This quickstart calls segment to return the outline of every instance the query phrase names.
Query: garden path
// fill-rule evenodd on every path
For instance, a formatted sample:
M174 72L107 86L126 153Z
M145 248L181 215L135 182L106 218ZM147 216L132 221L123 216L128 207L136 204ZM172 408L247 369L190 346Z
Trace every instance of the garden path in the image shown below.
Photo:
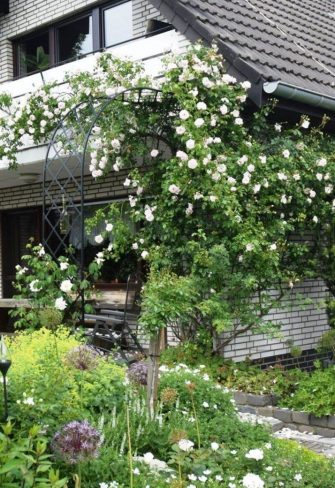
M241 420L255 424L257 423L267 425L271 428L274 436L278 438L294 440L303 446L317 453L325 455L325 456L335 458L335 438L325 437L311 433L305 432L299 432L299 431L283 427L285 425L280 420L270 417L265 417L246 412L239 412L239 416Z

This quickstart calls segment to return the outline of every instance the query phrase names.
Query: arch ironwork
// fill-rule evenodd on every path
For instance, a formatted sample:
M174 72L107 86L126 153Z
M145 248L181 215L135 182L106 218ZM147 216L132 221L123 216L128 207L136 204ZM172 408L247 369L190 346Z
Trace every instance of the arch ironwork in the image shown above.
M157 107L168 99L159 89L148 87L136 87L123 90L109 97L93 98L78 104L69 111L58 124L54 131L47 150L43 174L43 208L42 241L46 251L56 259L70 248L70 237L74 227L77 231L76 236L75 251L69 252L69 257L77 264L81 278L84 274L85 250L85 177L89 174L90 154L92 139L97 137L95 130L100 121L108 118L108 112L115 102L130 105L134 111ZM172 107L166 104L165 109L166 118L162 112L162 104L159 119L154 121L150 133L143 134L143 140L145 144L155 147L163 141L163 134L168 123L168 114ZM84 297L82 297L82 311L84 308ZM137 161L140 166L144 161Z

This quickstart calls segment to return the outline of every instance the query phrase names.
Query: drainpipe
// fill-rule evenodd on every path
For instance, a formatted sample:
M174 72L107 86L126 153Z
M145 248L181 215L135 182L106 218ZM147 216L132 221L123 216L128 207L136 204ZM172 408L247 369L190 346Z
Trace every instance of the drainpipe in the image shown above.
M279 81L273 82L265 82L263 85L263 89L265 93L280 97L289 100L320 108L321 109L335 112L335 98L305 89Z

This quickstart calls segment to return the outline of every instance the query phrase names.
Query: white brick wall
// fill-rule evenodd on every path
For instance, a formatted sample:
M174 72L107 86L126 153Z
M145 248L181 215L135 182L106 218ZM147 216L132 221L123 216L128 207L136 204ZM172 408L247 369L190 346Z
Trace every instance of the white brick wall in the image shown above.
M292 340L294 345L299 347L303 350L308 350L314 348L322 334L329 329L325 310L323 302L327 295L326 288L322 281L315 281L309 280L297 287L285 304L285 307L272 311L265 319L269 320L281 325L282 338L269 338L263 334L255 334L249 333L239 336L231 343L225 347L223 353L226 358L231 358L237 361L241 361L248 357L252 360L267 357L290 353L290 348L287 343L288 339ZM301 295L306 299L310 299L313 303L306 305L301 304Z

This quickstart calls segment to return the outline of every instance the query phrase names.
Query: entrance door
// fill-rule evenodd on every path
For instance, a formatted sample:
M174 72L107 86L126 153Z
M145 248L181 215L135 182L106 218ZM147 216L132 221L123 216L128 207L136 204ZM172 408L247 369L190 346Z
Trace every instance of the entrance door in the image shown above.
M2 273L3 297L10 298L16 293L12 283L15 279L15 268L17 264L21 264L21 256L26 254L26 248L29 238L33 237L36 243L39 243L41 239L41 208L36 208L27 210L19 210L2 212L1 217Z

